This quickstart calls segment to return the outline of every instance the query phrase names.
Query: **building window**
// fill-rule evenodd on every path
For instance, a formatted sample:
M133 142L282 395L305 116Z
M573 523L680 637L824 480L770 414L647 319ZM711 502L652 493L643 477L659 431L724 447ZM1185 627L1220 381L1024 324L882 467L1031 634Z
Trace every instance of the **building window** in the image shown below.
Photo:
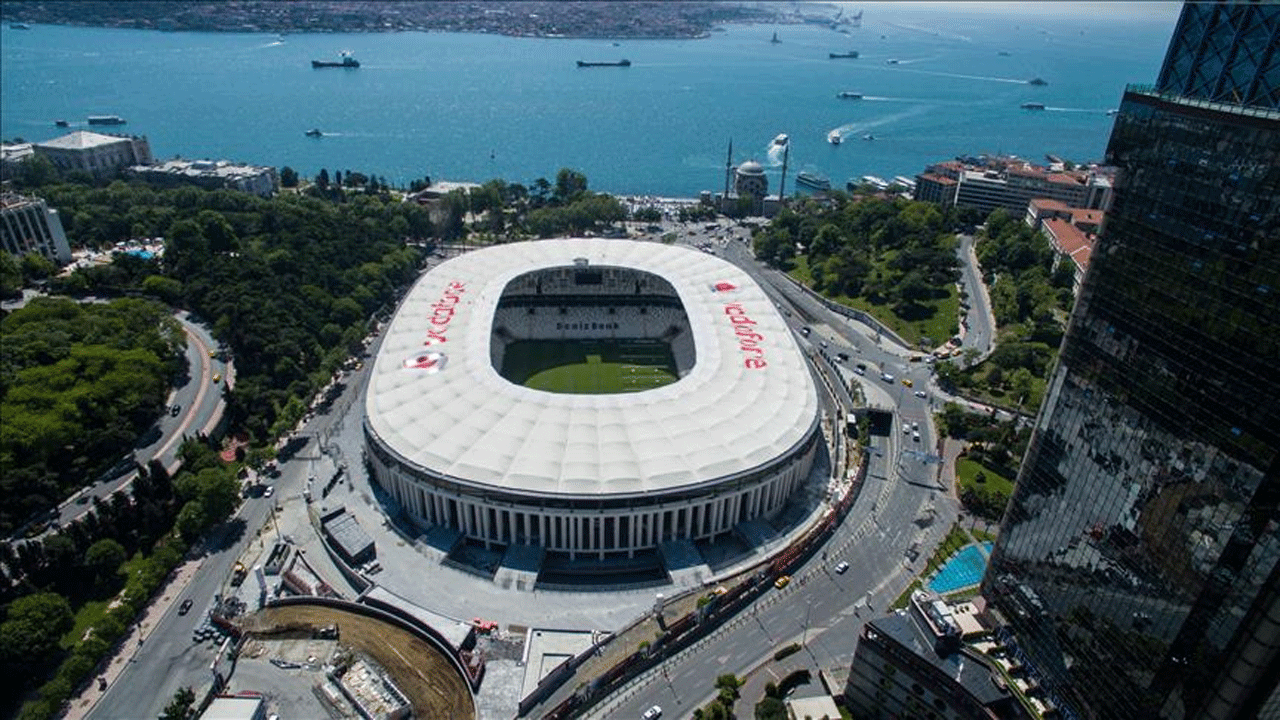
M917 695L923 695L923 688L917 683L912 683L911 688L912 692Z

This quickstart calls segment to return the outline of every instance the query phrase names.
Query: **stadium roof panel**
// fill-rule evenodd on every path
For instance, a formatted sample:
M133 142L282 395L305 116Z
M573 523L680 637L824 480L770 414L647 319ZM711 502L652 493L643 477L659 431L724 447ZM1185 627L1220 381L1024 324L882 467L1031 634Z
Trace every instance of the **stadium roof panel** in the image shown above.
M551 496L627 495L689 488L767 466L807 440L817 420L817 395L810 372L785 322L759 286L739 268L712 255L676 246L629 240L567 239L518 243L477 250L445 262L421 278L409 292L387 329L368 381L366 424L388 449L431 474L475 486ZM683 304L695 346L696 362L684 377L669 385L634 393L583 395L550 393L518 386L501 377L490 360L492 325L498 302L511 278L536 270L572 266L576 258L586 258L591 265L632 268L667 278ZM761 356L743 348L740 326L756 333Z

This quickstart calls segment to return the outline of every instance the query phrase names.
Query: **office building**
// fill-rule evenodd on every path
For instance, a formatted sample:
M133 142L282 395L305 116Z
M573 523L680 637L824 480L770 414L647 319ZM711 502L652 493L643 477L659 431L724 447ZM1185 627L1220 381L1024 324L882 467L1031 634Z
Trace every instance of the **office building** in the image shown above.
M1092 258L983 586L983 592L1008 623L1009 639L1066 718L1277 718L1280 668L1280 275L1280 4L1232 3L1186 4L1156 86L1131 86L1125 91L1108 147L1107 162L1118 168L1115 195Z
M934 164L916 176L913 199L976 209L986 213L1002 208L1020 215L1026 212L1029 201L1043 197L1073 207L1105 210L1110 201L1112 189L1110 168L1101 167L1069 168L1062 162L1047 167L1035 165L1017 157L983 156L976 158L965 158Z
M33 252L63 266L71 261L70 247L57 211L49 208L43 199L6 192L0 195L0 250L18 257Z

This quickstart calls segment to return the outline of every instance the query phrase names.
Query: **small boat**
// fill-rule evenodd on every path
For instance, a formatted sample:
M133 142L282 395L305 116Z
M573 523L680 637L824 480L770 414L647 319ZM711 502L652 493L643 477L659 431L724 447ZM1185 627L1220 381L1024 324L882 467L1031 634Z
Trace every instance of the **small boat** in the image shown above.
M1011 53L1007 51L999 51L998 50L997 55L1003 57L1007 57L1011 56Z
M863 94L856 92L844 91L837 94L837 97L841 99L863 99Z
M623 59L615 62L601 61L587 61L577 60L577 67L581 68L592 67L629 67L632 63L627 59Z
M1107 116L1113 116L1117 115L1119 111L1118 110L1113 108L1106 111Z
M1024 102L1020 107L1027 110L1045 110L1046 106L1042 103L1036 102Z
M55 120L55 126L57 127L64 128L69 127L69 123L65 120Z
M313 129L306 131L305 135L309 137L322 137L324 133L317 128L313 128Z
M870 133L867 133L862 136L863 141L872 141L876 139L874 135Z
M99 115L97 116L88 116L87 120L90 125L119 125L126 124L126 121L118 116L112 115Z
M892 65L896 65L900 63L898 59L888 59L887 61L886 59L886 64Z
M775 31L770 42L774 44L778 44L782 41L778 38L777 32Z
M827 139L830 144L834 145L838 145L842 142L842 138L838 129L834 129L828 133Z
M810 189L823 191L829 190L831 186L829 179L822 176L806 172L799 172L796 177L796 184Z
M1027 81L1027 84L1035 86L1044 86L1048 84L1045 80L1039 77L1035 77Z
M787 145L789 141L788 137L785 133L781 133L776 136L772 142L772 145L782 147Z
M313 69L326 68L345 68L352 69L360 67L360 63L353 57L349 54L344 53L340 62L336 62L313 60L311 62Z
M11 23L10 28L14 30L29 30L30 26L25 23L17 22L19 23Z
M856 59L860 56L858 51L850 51L846 53L829 53L829 59Z

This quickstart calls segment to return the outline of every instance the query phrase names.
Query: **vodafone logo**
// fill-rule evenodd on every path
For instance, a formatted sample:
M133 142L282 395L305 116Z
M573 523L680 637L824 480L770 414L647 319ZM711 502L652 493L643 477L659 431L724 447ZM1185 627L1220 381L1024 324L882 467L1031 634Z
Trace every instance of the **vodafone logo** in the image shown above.
M447 355L437 352L423 352L411 355L403 361L402 366L404 369L428 373L433 373L438 372L444 368L447 362Z
M734 292L738 290L737 286L726 281L720 281L711 285L710 288L713 292L721 293L722 292Z
M754 330L756 322L748 317L744 308L738 303L729 303L724 306L724 312L734 329L743 358L744 366L749 369L764 369L767 365L763 343L765 337Z

